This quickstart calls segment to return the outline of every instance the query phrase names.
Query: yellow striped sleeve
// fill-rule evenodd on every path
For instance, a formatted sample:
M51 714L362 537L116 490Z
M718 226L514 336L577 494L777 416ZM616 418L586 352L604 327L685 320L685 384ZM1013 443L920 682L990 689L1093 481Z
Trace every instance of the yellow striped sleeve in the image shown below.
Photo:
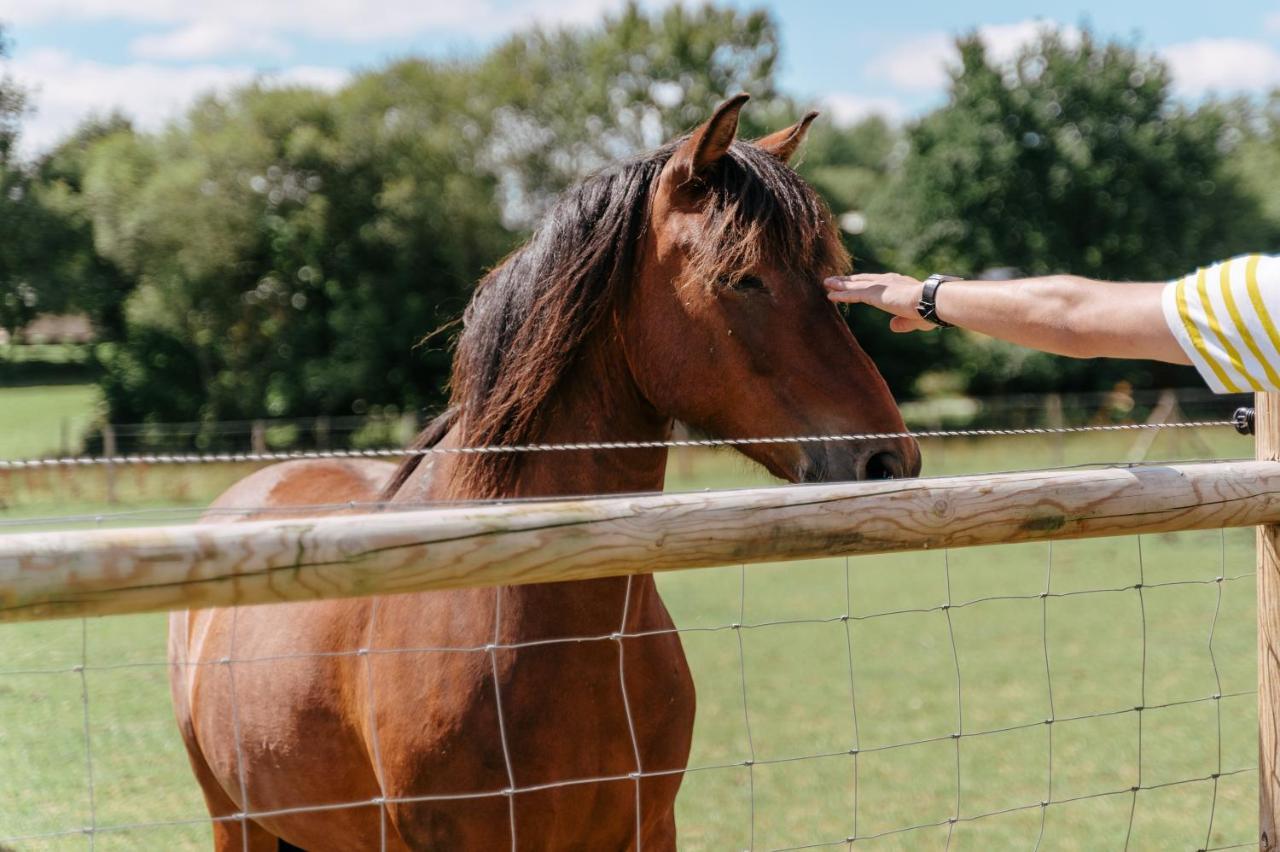
M1257 323L1252 324L1237 304L1232 281L1232 266L1230 261L1221 264L1220 285L1224 301L1233 324L1249 355L1265 376L1266 384L1254 379L1252 386L1255 390L1265 387L1280 387L1280 373L1276 372L1280 365L1274 364L1263 352L1254 332L1254 325L1261 325L1270 338L1273 348L1279 349L1276 331L1259 293L1256 301L1253 294L1257 289L1257 267L1260 259L1258 255L1250 255L1245 262L1245 289L1249 296L1246 309L1252 308Z
M1229 260L1200 270L1165 287L1163 301L1164 316L1171 332L1213 390L1221 394L1253 390L1280 390L1280 331L1273 318L1280 314L1280 257L1252 255Z

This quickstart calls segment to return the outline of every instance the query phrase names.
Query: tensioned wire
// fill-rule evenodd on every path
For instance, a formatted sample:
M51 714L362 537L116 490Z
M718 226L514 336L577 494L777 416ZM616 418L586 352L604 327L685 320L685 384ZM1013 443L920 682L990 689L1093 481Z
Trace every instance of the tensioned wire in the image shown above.
M328 653L303 653L265 657L235 655L203 662L181 661L180 666L216 665L232 672L237 665L281 659L341 656L365 657L366 666L373 655L412 653L479 653L488 655L492 664L495 652L562 643L613 642L629 639L662 634L732 630L740 646L744 632L797 624L820 624L862 622L907 614L936 613L947 619L950 650L955 670L956 730L919 738L871 745L860 742L855 726L849 749L761 758L749 742L747 755L740 759L691 766L682 771L688 774L746 769L750 778L755 768L847 756L856 774L859 755L883 753L951 740L958 756L962 741L1043 727L1048 739L1048 787L1042 800L969 813L961 810L960 792L963 786L960 760L955 763L956 799L950 817L869 832L858 830L859 784L853 785L853 832L843 837L785 849L855 846L860 842L934 828L948 828L948 843L956 826L1039 808L1041 816L1040 843L1048 808L1101 798L1128 796L1131 802L1124 832L1127 844L1132 832L1138 796L1143 792L1200 783L1211 786L1212 794L1203 849L1210 848L1221 779L1257 771L1253 766L1222 769L1221 701L1255 695L1253 690L1223 693L1213 648L1223 584L1253 577L1252 573L1226 575L1225 531L1217 575L1212 578L1145 582L1141 543L1138 547L1139 573L1136 584L1055 592L1051 586L1053 551L1050 547L1044 591L1031 594L988 596L954 602L950 593L949 566L944 565L948 578L945 602L929 607L913 607L856 614L847 595L844 614L812 619L783 619L753 623L743 621L717 626L626 631L625 616L618 632L607 635L570 637L511 643L493 642L478 646L414 648L364 648ZM958 645L950 626L951 612L996 601L1039 600L1044 608L1050 600L1096 594L1138 593L1143 652L1142 696L1137 706L1115 707L1059 717L1053 708L1053 680L1048 670L1049 642L1047 618L1041 618L1041 635L1046 663L1046 687L1049 694L1048 716L987 729L965 730L962 723L962 701ZM1053 767L1053 728L1067 723L1127 716L1136 717L1139 739L1145 712L1205 705L1215 706L1217 758L1214 771L1155 783L1143 781L1140 739L1137 775L1131 786L1055 798L1052 791ZM1209 630L1209 654L1213 667L1216 690L1211 694L1146 704L1146 654L1148 637L1142 597L1146 589L1217 585L1214 615ZM630 782L638 786L642 779L663 777L682 770L647 771L637 763L637 770L626 774L578 778L522 785L517 782L504 729L500 731L509 784L501 790L397 796L266 809L249 807L230 817L107 824L96 821L91 812L88 826L58 831L0 838L0 843L26 842L80 834L88 836L92 844L94 836L220 822L240 823L246 844L249 819L366 808L384 809L389 805L506 797L513 845L516 838L514 800L517 795L594 783ZM82 657L82 664L66 669L0 671L0 675L71 672L84 679L84 672L171 665L160 661L87 666ZM744 722L749 725L745 656L739 647L738 670L742 691ZM739 580L739 619L745 614L746 572ZM751 819L755 822L755 784L749 784ZM629 712L630 702L620 656L623 696ZM640 849L640 811L637 799L636 825L637 845ZM850 712L856 718L856 699L850 682ZM238 717L238 700L234 690L231 695L233 719ZM634 723L628 711L627 722L634 743ZM253 791L241 788L246 804ZM853 671L853 646L846 644ZM86 721L89 701L87 688L84 695ZM88 784L92 796L93 776L89 769ZM86 753L92 751L86 735Z
M1156 430L1236 427L1232 419L1167 423L1109 424L1068 427L1034 427L990 429L927 430L872 433L836 433L832 434L734 438L678 439L646 441L597 441L456 447L392 448L203 453L144 453L109 456L85 456L19 459L0 459L0 471L28 470L45 468L126 465L239 463L319 459L385 459L424 456L520 454L525 453L644 449L742 447L746 446L835 442L865 442L882 440L1033 436Z
M101 526L118 523L154 520L164 523L218 516L231 518L253 515L255 520L265 520L272 516L295 517L304 511L309 518L317 515L413 511L417 510L546 503L601 498L651 497L663 493L697 493L686 491L664 492L650 491L482 498L470 498L462 500L357 500L297 506L244 505L212 507L198 505L154 507L62 515L35 515L28 517L0 518L0 534L7 528L25 531L33 527L88 525ZM1006 473L1054 473L1076 470L1123 470L1172 464L1212 464L1226 462L1252 461L1253 457L1185 458L1128 462L1087 461L1075 464L1033 468L1019 467L984 471L980 474L960 474L964 476L994 475ZM716 489L720 494L761 487L745 486L740 488ZM831 483L792 483L790 487L805 487L827 485Z

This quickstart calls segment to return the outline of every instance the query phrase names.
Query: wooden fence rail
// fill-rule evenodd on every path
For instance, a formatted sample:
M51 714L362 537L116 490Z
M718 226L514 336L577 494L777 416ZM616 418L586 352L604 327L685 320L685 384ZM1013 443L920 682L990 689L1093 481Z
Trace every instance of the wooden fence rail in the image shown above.
M732 491L529 502L240 523L17 534L0 537L0 622L393 593L468 586L558 581L709 566L829 556L1280 523L1280 461L1245 461L1093 470L1030 472L930 479L781 487Z

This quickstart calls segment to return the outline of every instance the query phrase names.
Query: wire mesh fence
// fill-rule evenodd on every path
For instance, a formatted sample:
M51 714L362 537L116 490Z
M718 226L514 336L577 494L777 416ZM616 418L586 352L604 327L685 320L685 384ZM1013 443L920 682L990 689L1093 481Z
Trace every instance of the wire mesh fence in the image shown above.
M1217 531L938 553L716 569L664 577L662 589L694 669L700 702L695 748L678 805L682 848L1006 848L1224 848L1253 841L1255 801L1251 551L1247 533ZM0 779L0 843L13 848L201 846L210 830L169 715L161 618L139 617L4 627L7 660L0 672L6 724ZM519 763L508 763L509 782L500 789L452 793L509 800L515 838L519 838L518 799L555 785L638 782L649 775L643 767L608 776L523 784ZM466 648L383 648L373 641L341 652L364 667L387 655L463 654L489 658L521 647L495 641ZM252 784L245 785L248 818L297 809L317 815L340 809L384 809L395 800L297 802L290 808L255 809ZM620 676L630 634L620 629L607 635L562 637L541 643L601 643L617 647ZM302 651L289 658L229 657L226 667L287 666L311 656ZM447 798L440 793L400 801Z
M1257 825L1253 549L1249 532L1200 532L721 568L664 575L658 583L692 667L699 697L694 748L676 807L681 848L1158 848L1219 849L1253 846ZM162 616L129 617L0 626L0 848L207 848L211 824L173 724ZM549 789L594 784L634 785L671 771L635 764L604 776L530 780L499 727L506 782L496 788L259 805L251 780L241 772L243 812L221 818L235 825L286 814L365 810L381 816L369 848L384 848L396 830L387 808L412 802L483 798L505 802L512 849L521 845L521 802ZM626 689L626 646L646 634L628 631L625 605L617 631L512 644L498 640L457 647L383 648L374 637L335 653L372 675L380 659L462 654L494 669L501 655L537 645L613 647L629 731L619 733L634 746L636 698ZM1035 454L1007 439L937 442L933 472L1018 467L1053 461L1052 437L1027 435ZM192 518L209 498L202 492L182 502L146 503L58 519L63 524L154 523ZM676 488L740 483L742 465L690 452L672 459ZM1152 453L1248 456L1250 442L1219 429L1196 429L1203 447L1162 434ZM249 667L302 665L318 655L301 648L290 655L233 654L215 663L231 673ZM1087 434L1086 463L1124 455L1133 436ZM43 525L47 518L18 512L7 519L12 529ZM231 481L247 469L230 465Z

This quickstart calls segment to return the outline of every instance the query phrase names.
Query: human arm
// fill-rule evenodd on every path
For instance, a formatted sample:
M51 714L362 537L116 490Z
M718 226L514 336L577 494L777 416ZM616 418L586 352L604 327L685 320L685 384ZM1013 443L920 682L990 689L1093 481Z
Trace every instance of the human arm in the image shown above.
M1193 363L1166 323L1161 303L1165 283L1123 283L1096 281L1067 274L1009 281L949 281L937 289L937 315L948 323L1027 347L1077 358L1106 357L1147 359L1183 364ZM856 275L828 278L825 283L831 301L871 305L894 315L889 327L900 333L934 328L915 311L923 289L920 281L893 273L876 275Z

